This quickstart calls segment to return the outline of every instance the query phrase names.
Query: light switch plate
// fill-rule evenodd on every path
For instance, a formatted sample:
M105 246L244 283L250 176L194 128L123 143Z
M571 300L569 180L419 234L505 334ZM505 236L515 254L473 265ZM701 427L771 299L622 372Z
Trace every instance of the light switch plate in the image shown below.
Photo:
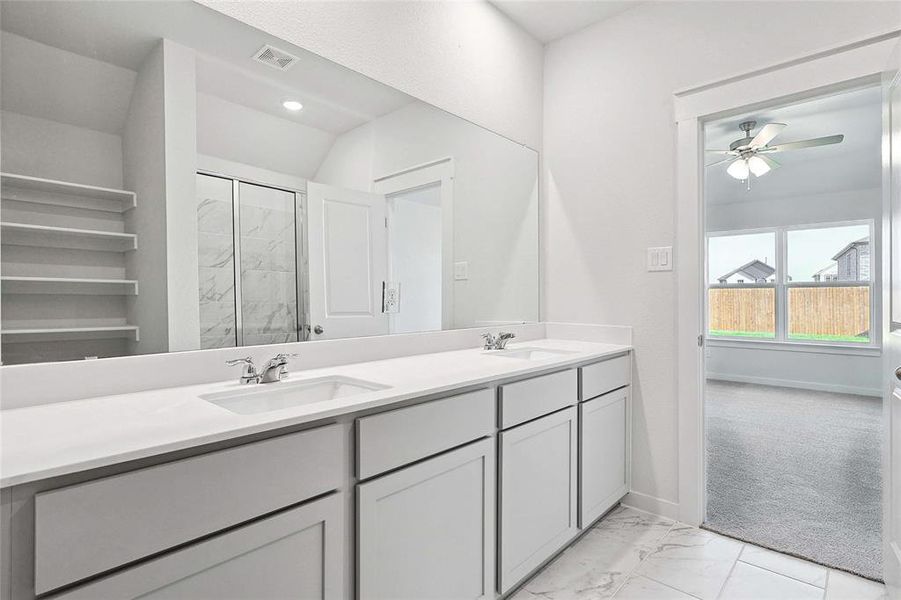
M463 261L459 262L454 262L454 280L468 280L468 261Z
M672 249L671 245L666 247L653 247L647 249L647 271L673 271Z

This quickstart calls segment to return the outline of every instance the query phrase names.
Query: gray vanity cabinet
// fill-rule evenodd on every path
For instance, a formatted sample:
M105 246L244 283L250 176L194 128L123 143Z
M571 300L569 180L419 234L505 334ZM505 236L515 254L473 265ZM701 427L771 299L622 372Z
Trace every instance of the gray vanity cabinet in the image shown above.
M121 571L115 574L49 597L50 600L118 600L139 598L149 600L219 599L292 600L345 600L342 565L345 539L343 523L342 494L334 494L287 510Z
M628 492L627 469L627 416L630 388L626 387L583 403L579 405L580 417L580 498L579 527L586 527L601 516L621 499Z
M357 486L357 512L358 599L365 600L452 598L460 600L494 598L495 498L495 444L493 438L487 438L361 484Z
M579 442L579 527L584 528L589 526L617 503L629 490L630 466L629 459L631 404L631 353L580 367Z
M570 541L577 533L576 511L577 499L577 412L573 406L499 433L499 456L500 484L499 488L500 550L499 562L500 592L505 593Z

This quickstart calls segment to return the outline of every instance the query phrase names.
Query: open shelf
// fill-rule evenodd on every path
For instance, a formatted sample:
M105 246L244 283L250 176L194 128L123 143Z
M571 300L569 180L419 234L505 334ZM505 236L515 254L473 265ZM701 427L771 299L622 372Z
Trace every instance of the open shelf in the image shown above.
M134 296L138 295L138 280L110 279L68 278L10 276L1 276L0 281L0 288L3 294L45 294L62 295L66 294L77 295L113 295Z
M8 173L0 173L0 193L3 199L40 204L44 204L116 213L122 213L134 208L136 204L136 194L130 191L107 188Z
M131 251L137 249L137 236L133 234L50 226L5 222L0 222L0 242L7 245L30 246L117 252Z
M130 325L114 326L80 327L3 329L0 334L3 339L4 343L78 340L97 339L114 339L121 338L139 341L139 327Z

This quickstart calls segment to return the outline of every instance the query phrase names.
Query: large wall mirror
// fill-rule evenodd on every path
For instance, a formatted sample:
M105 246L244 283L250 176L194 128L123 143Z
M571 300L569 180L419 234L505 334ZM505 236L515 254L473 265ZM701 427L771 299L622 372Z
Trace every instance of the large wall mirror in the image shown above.
M538 320L538 156L533 150L193 2L73 1L3 1L0 17L0 120L2 320L2 364L80 359L507 324Z

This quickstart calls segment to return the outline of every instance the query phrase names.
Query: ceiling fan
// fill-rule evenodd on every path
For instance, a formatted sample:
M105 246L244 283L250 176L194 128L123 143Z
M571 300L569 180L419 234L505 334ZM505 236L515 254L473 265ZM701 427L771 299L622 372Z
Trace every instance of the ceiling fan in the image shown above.
M728 155L726 158L708 165L708 167L731 162L727 169L727 173L734 178L740 180L747 180L750 188L750 174L760 177L781 165L767 155L774 153L839 143L843 141L844 135L840 134L806 140L785 143L772 146L767 145L788 125L781 123L770 123L765 125L755 136L751 137L751 132L756 126L756 121L746 121L739 124L739 129L745 133L745 137L734 141L730 145L729 150L706 150L715 154Z

